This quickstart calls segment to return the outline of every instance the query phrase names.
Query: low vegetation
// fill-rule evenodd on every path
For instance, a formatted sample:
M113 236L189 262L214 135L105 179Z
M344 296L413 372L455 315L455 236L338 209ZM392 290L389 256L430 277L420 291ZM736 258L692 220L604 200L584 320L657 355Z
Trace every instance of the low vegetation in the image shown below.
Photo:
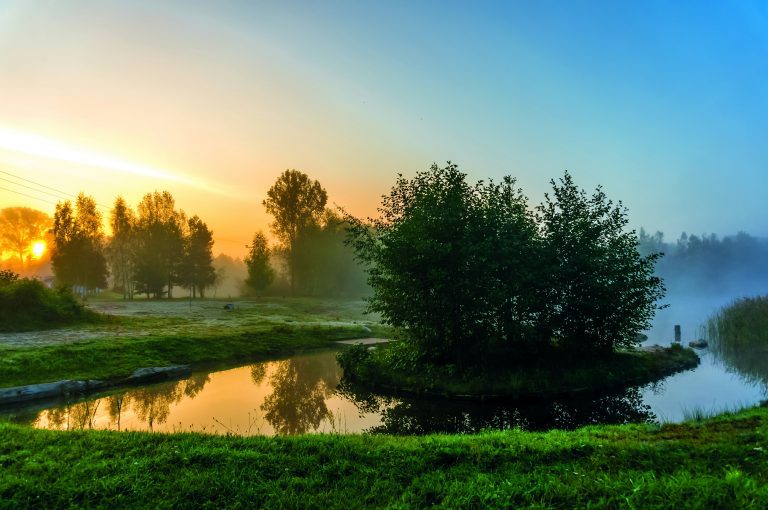
M469 435L438 435L418 437L311 435L298 437L246 438L192 434L124 433L100 431L56 432L0 423L0 502L9 508L38 507L193 508L249 507L364 508L415 508L433 506L472 508L497 507L526 508L765 508L768 504L768 409L758 408L695 423L652 425L592 426L569 432L555 430L544 433L513 431Z
M240 301L234 303L234 310L224 310L224 301L195 301L193 306L185 301L91 301L91 308L112 313L109 321L63 330L0 337L0 388L66 379L120 379L140 367L180 364L206 365L213 364L235 364L290 354L299 350L329 347L337 340L387 335L387 329L370 322L362 313L362 302L351 300L323 300L290 298L265 301Z
M731 369L749 380L762 385L768 388L768 296L741 299L724 308L709 321L707 330L711 351Z
M676 345L669 348L646 351L624 351L606 354L590 360L568 358L568 354L555 352L518 365L492 364L470 371L457 371L454 366L437 366L419 363L416 359L403 363L405 355L399 352L403 347L396 344L370 351L363 346L353 346L337 355L339 362L344 369L345 378L352 383L390 392L473 398L543 398L581 393L598 393L653 382L679 371L696 367L700 360L693 351Z
M9 271L0 271L0 332L24 331L53 328L60 326L86 322L96 322L99 318L98 314L86 309L66 288L49 289L43 283L34 279L20 278L15 274Z

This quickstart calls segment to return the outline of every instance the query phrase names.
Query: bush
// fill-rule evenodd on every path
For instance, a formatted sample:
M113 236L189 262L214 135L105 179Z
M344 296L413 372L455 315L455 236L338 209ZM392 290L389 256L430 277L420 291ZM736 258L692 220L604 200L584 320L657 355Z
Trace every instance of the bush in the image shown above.
M67 288L48 289L39 280L29 279L10 278L8 274L0 274L0 332L21 331L42 329L94 319L97 315L82 306Z

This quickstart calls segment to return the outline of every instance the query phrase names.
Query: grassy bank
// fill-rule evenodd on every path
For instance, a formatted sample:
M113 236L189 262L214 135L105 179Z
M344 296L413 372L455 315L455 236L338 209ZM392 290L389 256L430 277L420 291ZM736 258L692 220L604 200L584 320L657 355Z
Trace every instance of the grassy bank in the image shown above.
M540 398L617 389L656 381L674 373L698 366L699 358L693 351L676 345L668 348L613 353L587 359L570 357L560 353L524 360L519 364L460 373L449 367L400 364L396 355L390 354L398 348L395 344L372 352L358 345L338 355L348 381L360 385L390 392L470 398Z
M568 432L529 433L516 431L464 436L393 437L387 436L312 436L264 438L215 437L206 435L99 432L54 432L0 424L0 506L9 508L26 507L108 506L113 508L262 507L345 508L379 507L406 508L433 506L472 508L495 507L540 508L765 508L768 504L768 409L758 408L693 424L614 426L595 426Z
M384 334L386 330L377 325L361 321L362 302L346 300L323 302L306 299L276 299L271 301L235 302L235 311L225 311L221 301L205 301L189 304L182 301L133 303L101 301L94 307L97 311L116 314L110 320L94 325L32 333L0 335L0 388L66 379L121 379L140 367L180 364L205 365L216 363L243 363L292 353L299 350L326 347L339 340Z

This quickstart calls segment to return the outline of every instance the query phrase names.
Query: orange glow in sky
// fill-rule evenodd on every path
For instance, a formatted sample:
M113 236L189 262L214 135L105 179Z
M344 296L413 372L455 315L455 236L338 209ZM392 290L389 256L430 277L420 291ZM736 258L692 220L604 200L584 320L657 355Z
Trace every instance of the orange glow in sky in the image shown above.
M40 259L45 252L46 248L45 242L41 241L37 241L33 243L31 250L32 256L36 259Z

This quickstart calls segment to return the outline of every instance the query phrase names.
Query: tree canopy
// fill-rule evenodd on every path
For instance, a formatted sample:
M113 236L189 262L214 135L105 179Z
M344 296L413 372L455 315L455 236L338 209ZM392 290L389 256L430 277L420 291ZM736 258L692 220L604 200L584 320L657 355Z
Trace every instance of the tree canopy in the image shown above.
M275 277L275 272L270 263L270 251L267 240L264 234L260 231L255 233L251 244L247 246L250 251L244 261L247 267L248 275L245 283L248 287L256 292L262 292L271 284Z
M76 199L74 209L70 201L61 202L57 204L54 216L53 236L54 240L54 249L52 257L53 270L57 280L60 284L79 287L85 292L100 288L106 288L108 272L106 259L104 253L104 238L101 215L93 198L80 193Z
M317 180L311 180L308 175L296 170L286 170L280 175L275 183L267 192L267 198L262 202L268 213L274 216L275 220L271 225L273 233L279 239L287 253L291 288L295 291L296 248L295 244L298 238L303 231L319 223L327 202L327 193Z
M647 327L656 307L654 302L663 292L663 285L652 273L657 254L639 256L635 233L626 229L626 210L614 206L599 189L591 199L575 187L569 174L553 185L554 193L533 213L514 179L507 177L500 182L470 184L454 163L441 169L436 165L410 179L399 176L390 193L383 198L379 217L365 221L348 216L350 241L367 270L373 294L369 301L369 310L381 313L384 321L405 330L417 356L434 363L462 366L483 363L489 359L559 347L570 350L592 352L631 345L637 332Z

